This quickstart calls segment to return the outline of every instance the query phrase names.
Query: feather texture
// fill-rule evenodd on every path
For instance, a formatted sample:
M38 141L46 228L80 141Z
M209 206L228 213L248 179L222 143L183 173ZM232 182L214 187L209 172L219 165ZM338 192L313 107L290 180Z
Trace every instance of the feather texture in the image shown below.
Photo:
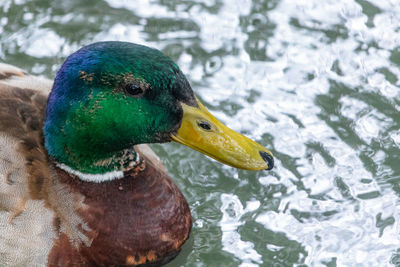
M20 69L6 64L0 64L0 253L1 263L10 266L18 266L31 264L38 265L45 263L52 244L55 234L51 226L54 218L54 212L48 206L42 195L44 180L50 171L47 165L47 157L42 145L42 129L44 112L47 96L52 84L50 81L30 76Z

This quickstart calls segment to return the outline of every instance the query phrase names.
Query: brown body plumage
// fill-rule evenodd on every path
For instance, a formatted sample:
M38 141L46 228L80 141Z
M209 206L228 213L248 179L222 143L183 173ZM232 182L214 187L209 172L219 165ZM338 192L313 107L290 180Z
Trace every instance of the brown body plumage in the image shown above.
M161 163L147 147L137 147L142 159L141 163L133 169L124 174L124 178L96 184L82 181L57 167L49 158L43 145L43 136L42 129L47 96L51 86L51 81L31 76L12 66L0 64L0 230L0 265L9 265L92 266L121 265L131 266L148 263L161 264L174 258L189 235L191 227L191 217L188 205L183 195L170 179Z
M158 170L150 161L145 160L121 179L95 184L71 178L68 173L57 169L58 178L68 189L84 199L83 204L76 212L86 223L88 227L86 235L92 240L90 246L81 245L76 249L65 236L58 239L50 254L49 265L94 265L98 266L119 265L131 265L157 261L159 259L166 261L175 256L179 249L187 238L191 227L191 218L189 208L183 196L179 190L163 171Z

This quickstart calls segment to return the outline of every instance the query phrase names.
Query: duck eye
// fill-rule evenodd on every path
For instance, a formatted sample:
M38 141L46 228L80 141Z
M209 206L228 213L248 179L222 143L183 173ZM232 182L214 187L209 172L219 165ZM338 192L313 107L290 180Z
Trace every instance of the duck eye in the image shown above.
M144 92L142 88L141 89L140 85L136 84L127 84L125 87L125 91L129 94L133 96L138 96Z
M197 122L198 126L207 131L210 131L211 130L211 126L209 122L205 121L199 121Z

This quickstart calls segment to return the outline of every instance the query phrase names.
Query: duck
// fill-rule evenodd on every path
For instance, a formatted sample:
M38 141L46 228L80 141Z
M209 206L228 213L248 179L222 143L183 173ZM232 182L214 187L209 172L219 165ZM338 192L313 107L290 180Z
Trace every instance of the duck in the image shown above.
M148 144L153 143L175 142L185 145L229 166L249 170L271 170L274 164L273 154L260 144L230 129L215 118L195 95L187 79L175 62L159 50L130 42L107 41L88 44L68 56L56 74L54 81L33 75L15 66L0 63L0 266L160 266L174 259L189 236L192 226L192 219L189 206L184 196L168 175L168 171Z

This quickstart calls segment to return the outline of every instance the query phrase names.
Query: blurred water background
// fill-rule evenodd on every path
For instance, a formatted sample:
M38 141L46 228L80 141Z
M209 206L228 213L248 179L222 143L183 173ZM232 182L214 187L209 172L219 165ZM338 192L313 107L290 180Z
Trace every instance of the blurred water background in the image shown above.
M194 221L193 231L181 254L170 266L400 266L399 196L400 192L400 0L394 0L206 0L202 1L176 0L86 0L0 0L0 61L17 65L35 74L53 78L66 56L83 45L102 40L122 40L148 45L159 49L179 63L199 97L214 114L230 127L258 141L272 151L276 157L276 167L270 172L241 171L223 165L178 144L153 145L190 204Z

